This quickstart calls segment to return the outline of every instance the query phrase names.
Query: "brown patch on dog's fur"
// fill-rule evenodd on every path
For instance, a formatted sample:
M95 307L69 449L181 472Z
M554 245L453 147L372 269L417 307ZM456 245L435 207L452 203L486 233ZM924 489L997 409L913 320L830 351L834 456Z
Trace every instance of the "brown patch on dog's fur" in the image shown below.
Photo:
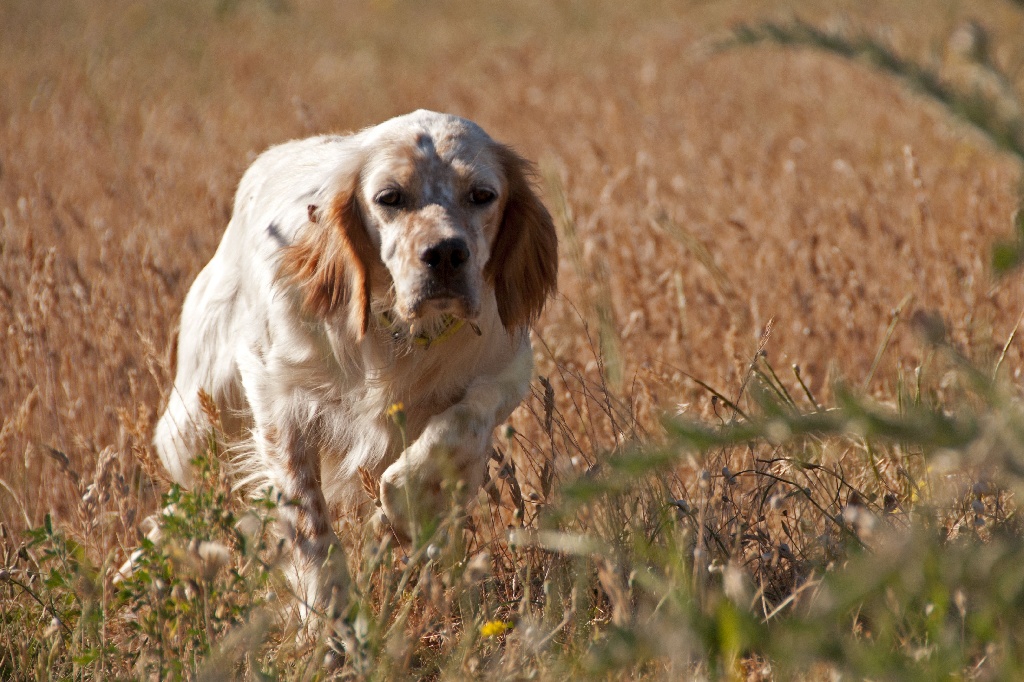
M361 338L366 332L369 324L371 283L370 272L374 262L379 259L363 223L353 187L336 196L324 215L319 211L310 211L310 221L293 244L284 249L277 277L299 288L302 293L303 310L310 315L325 318L347 308L348 321L355 338Z
M330 533L330 517L327 504L322 493L321 465L319 456L310 457L309 447L302 437L295 439L284 439L291 442L286 445L282 443L282 435L279 429L269 424L263 431L263 437L269 448L275 450L282 459L287 470L291 489L285 491L290 498L283 514L286 518L292 515L296 541L314 540Z
M533 174L532 165L506 146L497 145L496 150L510 188L501 223L490 257L484 271L485 276L494 286L501 321L507 330L531 324L540 314L547 297L553 293L557 285L557 235L550 215L534 191L531 181Z
M321 495L320 499L309 500L308 504L298 505L295 511L296 516L295 531L297 540L314 540L327 536L331 533L330 518L327 506Z
M266 426L263 430L263 436L268 445L274 448L278 448L280 445L280 433L278 429L275 425L271 424Z

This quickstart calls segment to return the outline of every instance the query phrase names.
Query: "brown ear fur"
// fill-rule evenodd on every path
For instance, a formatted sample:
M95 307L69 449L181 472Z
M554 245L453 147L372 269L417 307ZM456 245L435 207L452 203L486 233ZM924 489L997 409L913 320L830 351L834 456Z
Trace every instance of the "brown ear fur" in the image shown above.
M347 323L355 338L361 338L367 331L370 316L371 270L378 257L361 218L354 187L338 194L329 206L318 209L310 206L311 222L304 227L293 244L283 250L278 275L284 281L298 288L301 293L303 310L308 314L324 318L334 315L339 311L347 311Z
M497 150L509 187L509 191L501 224L488 262L485 267L485 275L494 286L499 314L504 327L510 331L518 327L532 324L540 314L546 300L554 291L557 285L557 235L550 215L534 191L531 182L533 171L531 164L507 147L498 145Z

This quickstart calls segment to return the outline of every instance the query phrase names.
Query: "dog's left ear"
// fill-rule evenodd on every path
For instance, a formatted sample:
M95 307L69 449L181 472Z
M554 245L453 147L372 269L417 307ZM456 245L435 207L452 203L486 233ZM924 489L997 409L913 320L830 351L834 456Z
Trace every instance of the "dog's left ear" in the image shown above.
M501 223L484 272L485 276L494 286L500 318L507 331L532 324L540 314L546 299L556 290L558 265L557 235L549 213L534 191L531 181L534 174L532 165L509 148L498 144L496 150L509 188Z

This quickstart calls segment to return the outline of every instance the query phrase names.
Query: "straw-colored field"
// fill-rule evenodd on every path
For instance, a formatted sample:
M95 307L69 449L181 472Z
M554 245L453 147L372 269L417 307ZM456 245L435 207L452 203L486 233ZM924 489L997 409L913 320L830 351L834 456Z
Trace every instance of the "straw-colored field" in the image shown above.
M555 449L560 477L568 478L636 432L662 443L661 416L667 413L712 420L725 409L691 375L733 400L767 327L766 357L802 408L812 408L790 366L795 364L818 402L831 403L833 382L840 378L884 403L893 403L919 370L940 403L953 388L929 365L934 355L907 322L915 311L938 312L949 327L951 344L981 366L992 368L1024 309L1021 274L995 279L990 266L992 245L1011 234L1019 165L939 106L871 68L814 51L766 45L714 52L708 44L735 23L799 16L823 26L839 21L884 37L889 45L968 88L991 86L951 36L972 15L987 29L994 60L1014 78L1024 64L1024 11L1010 2L808 3L735 2L685 3L322 2L311 0L133 2L5 0L0 7L0 424L0 561L15 569L25 529L41 527L46 516L83 544L95 565L119 561L138 542L135 529L168 489L147 447L170 382L169 349L183 298L194 276L213 253L229 215L235 184L257 153L273 143L320 132L353 130L420 107L464 115L539 164L544 193L561 232L560 291L534 329L537 372L551 378L562 434L546 439L542 398L515 416L523 494L533 493L542 464ZM81 502L106 448L109 497L95 508ZM45 638L46 610L23 621L22 641L3 629L8 647ZM685 460L668 486L678 498L697 490L695 460ZM24 591L0 585L0 628L10 628ZM1024 367L1024 343L1016 339L1006 347L1001 375L1017 379ZM869 478L870 464L851 455L842 468L849 482ZM0 660L0 670L36 675L34 658ZM138 635L112 635L128 651L145 645ZM431 675L473 674L450 662ZM600 386L623 401L609 409ZM91 663L76 663L80 675L96 675ZM442 652L448 631L427 649ZM109 671L125 675L135 658Z

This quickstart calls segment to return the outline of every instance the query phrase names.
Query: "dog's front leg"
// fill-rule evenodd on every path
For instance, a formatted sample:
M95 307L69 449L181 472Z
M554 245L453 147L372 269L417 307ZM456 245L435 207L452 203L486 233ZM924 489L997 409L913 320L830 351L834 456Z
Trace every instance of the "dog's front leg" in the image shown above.
M392 530L402 538L414 538L425 522L438 519L443 515L449 493L445 489L445 482L465 482L464 494L473 495L483 482L494 427L506 419L526 394L532 372L532 352L527 339L519 345L512 358L495 373L478 376L469 385L460 401L430 419L420 435L382 475L380 486L381 505Z
M300 602L301 613L305 619L313 608L323 613L333 604L335 613L324 613L328 618L336 618L345 601L348 577L343 549L330 524L329 510L321 487L320 454L310 435L316 431L286 422L280 425L257 425L254 431L258 451L271 473L271 482L279 498L278 518L284 535L292 545L291 564L285 571Z

